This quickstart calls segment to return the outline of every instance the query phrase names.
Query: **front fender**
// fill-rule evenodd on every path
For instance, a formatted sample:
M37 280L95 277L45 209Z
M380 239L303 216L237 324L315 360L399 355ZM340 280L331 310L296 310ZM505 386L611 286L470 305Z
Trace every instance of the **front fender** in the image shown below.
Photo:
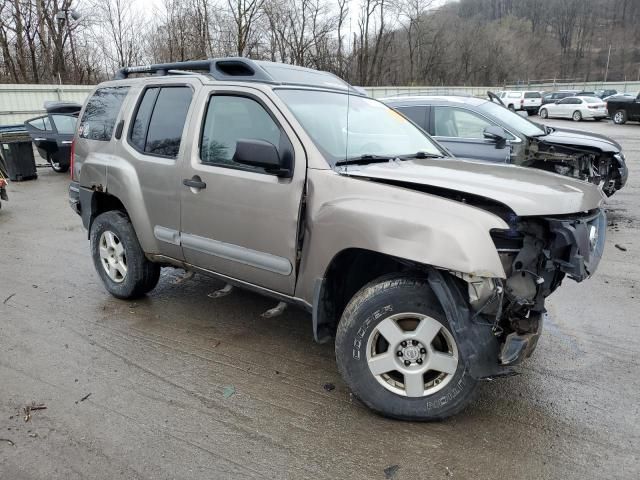
M344 250L352 248L364 249L431 266L484 277L505 278L505 273L490 234L491 229L508 229L507 224L497 216L475 207L433 195L371 181L342 176L330 171L310 171L308 190L310 199L306 214L303 253L296 296L312 302L314 280L323 277L333 258Z

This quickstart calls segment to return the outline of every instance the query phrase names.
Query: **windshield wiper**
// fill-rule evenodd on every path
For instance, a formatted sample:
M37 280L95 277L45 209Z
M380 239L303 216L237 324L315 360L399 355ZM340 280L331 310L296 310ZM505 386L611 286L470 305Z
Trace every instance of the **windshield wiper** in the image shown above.
M358 156L349 158L336 162L336 166L351 164L364 164L373 163L386 162L397 157L394 156L386 156L371 154L365 154Z
M440 154L430 153L422 151L418 151L417 153L411 154L398 156L397 158L404 159L409 159L414 158L418 159L435 158L443 158L446 156L442 154Z

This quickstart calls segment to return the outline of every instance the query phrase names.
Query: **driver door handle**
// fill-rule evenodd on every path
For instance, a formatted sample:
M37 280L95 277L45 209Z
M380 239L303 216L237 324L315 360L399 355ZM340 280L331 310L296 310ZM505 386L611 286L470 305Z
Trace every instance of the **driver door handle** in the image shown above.
M193 188L200 189L205 189L206 187L206 183L201 180L198 176L194 176L193 178L189 179L184 179L183 181L183 185Z

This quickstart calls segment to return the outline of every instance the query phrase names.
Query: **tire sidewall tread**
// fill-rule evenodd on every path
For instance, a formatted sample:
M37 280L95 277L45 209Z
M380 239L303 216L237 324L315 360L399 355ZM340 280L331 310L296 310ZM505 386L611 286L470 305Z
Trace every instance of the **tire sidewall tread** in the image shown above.
M419 277L399 277L395 274L395 278L383 277L363 287L348 304L343 314L336 333L336 359L340 373L355 395L366 405L377 413L396 419L428 421L441 420L457 413L465 407L474 396L478 382L470 376L468 366L460 351L458 368L453 378L445 387L431 395L424 397L403 397L388 390L380 384L371 373L367 364L366 349L368 339L373 327L392 314L411 309L436 319L451 331L448 321L426 279Z
M106 289L114 296L121 299L132 299L140 297L155 287L158 282L160 273L160 266L149 261L145 256L136 236L135 231L128 216L124 212L113 210L98 215L92 223L90 231L90 246L94 266ZM99 242L102 232L109 230L117 235L124 247L127 261L127 274L123 282L117 283L110 279L102 265L99 254Z

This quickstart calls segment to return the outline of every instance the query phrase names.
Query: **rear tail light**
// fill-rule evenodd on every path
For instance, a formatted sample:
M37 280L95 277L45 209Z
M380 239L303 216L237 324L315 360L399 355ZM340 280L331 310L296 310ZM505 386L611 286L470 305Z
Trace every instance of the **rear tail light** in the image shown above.
M74 139L71 144L70 159L70 176L72 181L75 181L75 139Z
M521 105L524 104L524 99L521 99L520 101Z

